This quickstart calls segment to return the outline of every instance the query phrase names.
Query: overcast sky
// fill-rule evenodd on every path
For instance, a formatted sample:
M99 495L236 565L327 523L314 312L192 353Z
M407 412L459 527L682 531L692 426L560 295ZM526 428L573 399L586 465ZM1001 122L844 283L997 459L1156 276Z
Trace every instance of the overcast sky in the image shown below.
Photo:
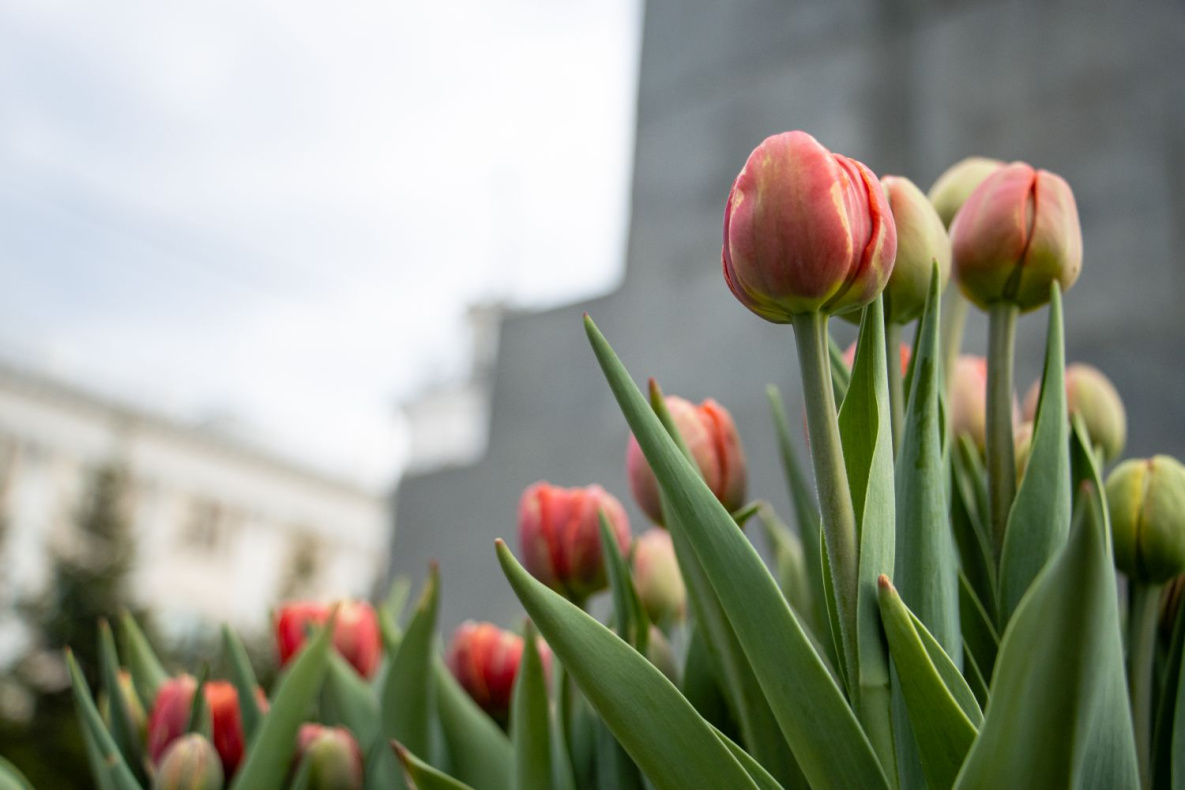
M499 298L524 307L552 304L607 290L620 278L627 218L640 16L637 0L460 0L450 3L331 3L250 1L193 3L0 1L0 356L185 419L230 418L247 437L297 459L376 486L391 479L401 443L394 404L429 382L457 375L465 365L463 309L474 300Z

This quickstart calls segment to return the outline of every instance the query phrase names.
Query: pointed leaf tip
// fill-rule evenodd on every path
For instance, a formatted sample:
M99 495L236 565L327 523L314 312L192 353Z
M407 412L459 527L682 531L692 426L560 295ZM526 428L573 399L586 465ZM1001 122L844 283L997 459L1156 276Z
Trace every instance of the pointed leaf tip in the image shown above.
M891 581L886 574L880 574L877 579L878 588L887 592L892 592L894 589Z

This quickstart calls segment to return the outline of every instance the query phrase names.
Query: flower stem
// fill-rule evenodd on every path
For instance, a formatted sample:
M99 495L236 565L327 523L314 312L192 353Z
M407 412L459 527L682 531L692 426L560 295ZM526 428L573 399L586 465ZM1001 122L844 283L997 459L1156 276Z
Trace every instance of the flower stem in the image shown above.
M901 325L885 320L886 355L888 378L888 388L890 404L892 442L894 458L900 444L903 430L905 393L900 361ZM887 318L889 313L886 305L885 313Z
M989 332L986 431L986 447L989 496L989 512L997 553L1002 549L1008 517L1017 489L1013 437L1013 373L1016 324L1019 310L1015 304L1000 302L991 306L989 313Z
M968 307L968 303L955 284L951 283L945 296L945 303L942 307L942 348L945 382L948 390L961 348Z
M1128 673L1130 697L1141 787L1148 788L1150 783L1153 667L1160 602L1163 585L1146 583L1132 580L1129 587L1128 638Z
M855 635L857 619L858 555L855 517L841 444L836 407L832 389L826 315L806 312L795 317L793 323L806 405L809 441L821 514L825 546L831 571L840 631L839 638L850 683L856 685Z

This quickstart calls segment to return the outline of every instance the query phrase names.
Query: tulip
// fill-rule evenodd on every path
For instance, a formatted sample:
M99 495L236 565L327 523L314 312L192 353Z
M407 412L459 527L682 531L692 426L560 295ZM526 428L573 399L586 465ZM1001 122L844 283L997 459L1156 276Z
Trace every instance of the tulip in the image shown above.
M899 343L899 354L901 374L903 378L907 373L912 353L912 348L907 343ZM854 364L856 351L856 343L852 342L845 349L843 353L843 360L849 371Z
M684 442L692 454L703 477L718 500L731 512L743 506L747 482L746 462L734 421L728 411L710 398L697 406L677 396L666 396L665 403ZM627 445L626 464L631 491L640 508L656 524L664 524L658 483L635 437L631 436Z
M686 588L679 569L670 534L663 529L651 528L635 539L632 558L634 586L649 617L653 622L660 623L683 619L686 607Z
M722 265L727 284L739 301L762 318L779 323L790 323L795 316L808 313L838 314L859 308L875 299L890 277L897 245L896 232L883 187L867 166L845 156L831 153L806 132L794 131L769 137L754 150L733 185L725 208Z
M940 176L930 188L928 198L945 226L949 228L958 212L972 192L989 176L997 170L1004 163L998 160L982 157L969 157L953 165Z
M357 601L343 601L338 606L333 639L336 650L364 678L372 677L381 659L382 641L376 613L369 603ZM276 635L281 665L286 665L302 646L311 627L320 625L327 621L333 606L312 602L294 602L281 607L276 617Z
M1132 459L1117 465L1107 480L1106 491L1112 531L1116 566L1133 580L1149 584L1159 584L1185 572L1185 467L1169 456L1159 455L1149 459Z
M940 281L940 291L945 288L950 276L951 244L945 227L937 212L917 186L907 178L887 175L882 181L894 221L897 235L897 254L885 291L886 322L893 324L905 324L921 316L927 298L933 265L937 263Z
M523 492L519 508L519 534L525 567L540 581L574 601L582 602L590 595L605 588L607 581L601 547L599 513L604 512L622 554L627 553L630 536L628 518L620 502L598 485L581 488L564 488L538 481Z
M507 723L512 700L514 682L521 662L524 643L522 637L489 623L465 621L454 633L446 657L446 663L458 682L476 703L492 717L503 724ZM537 646L546 677L550 678L551 666L551 651L540 638Z
M165 752L153 780L153 787L157 790L219 790L223 787L224 777L223 767L215 747L202 735L194 733L182 736L174 740Z
M1071 287L1078 277L1082 262L1082 235L1074 196L1068 184L1055 174L1017 162L1001 167L985 179L967 199L951 227L954 272L961 291L972 302L986 310L996 303L1014 304L1023 313L1048 303L1051 283L1057 282L1063 291Z
M308 782L306 786L311 790L357 790L363 786L364 776L364 764L362 752L356 740L349 730L339 727L327 727L312 723L305 723L299 730L296 760L297 766L307 760L309 764Z
M1092 366L1078 363L1067 366L1065 370L1065 380L1068 412L1071 417L1078 415L1081 419L1091 442L1101 450L1104 461L1112 461L1118 458L1126 442L1126 413L1122 402L1112 382L1101 372ZM1025 419L1031 420L1035 417L1040 391L1040 381L1036 381L1026 395L1024 406Z
M159 764L170 744L183 735L191 714L197 682L191 675L181 675L165 682L158 691L148 723L148 754L154 764ZM211 726L212 741L220 757L224 774L228 777L233 775L243 756L244 740L237 691L229 682L212 680L205 683L203 688Z

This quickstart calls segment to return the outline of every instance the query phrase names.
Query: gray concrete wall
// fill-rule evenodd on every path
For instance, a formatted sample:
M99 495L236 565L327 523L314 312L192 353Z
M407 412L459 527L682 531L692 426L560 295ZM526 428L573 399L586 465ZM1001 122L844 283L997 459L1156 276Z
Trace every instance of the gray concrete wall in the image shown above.
M791 331L759 320L734 301L720 274L721 217L729 186L752 148L769 134L797 127L812 132L828 147L862 160L879 173L908 174L925 189L947 165L970 153L1028 161L1064 175L1075 189L1084 226L1086 256L1082 278L1067 296L1068 357L1097 364L1115 378L1131 416L1130 454L1185 453L1185 354L1185 197L1185 10L1180 3L1112 2L814 2L650 0L645 12L631 228L624 287L609 297L535 314L507 317L494 381L490 452L478 465L406 479L399 493L393 569L420 578L429 558L440 559L444 585L441 619L446 630L468 616L512 624L522 614L493 557L493 538L503 536L516 546L515 506L523 488L539 478L566 485L600 482L626 502L637 533L645 524L628 496L623 467L627 431L585 341L580 315L590 311L638 381L655 375L667 390L696 400L713 396L734 412L752 468L751 492L790 514L765 404L765 383L781 385L793 419L802 411ZM1039 372L1045 322L1043 312L1021 320L1017 380L1024 389ZM984 353L986 321L974 314L968 328L967 349Z

